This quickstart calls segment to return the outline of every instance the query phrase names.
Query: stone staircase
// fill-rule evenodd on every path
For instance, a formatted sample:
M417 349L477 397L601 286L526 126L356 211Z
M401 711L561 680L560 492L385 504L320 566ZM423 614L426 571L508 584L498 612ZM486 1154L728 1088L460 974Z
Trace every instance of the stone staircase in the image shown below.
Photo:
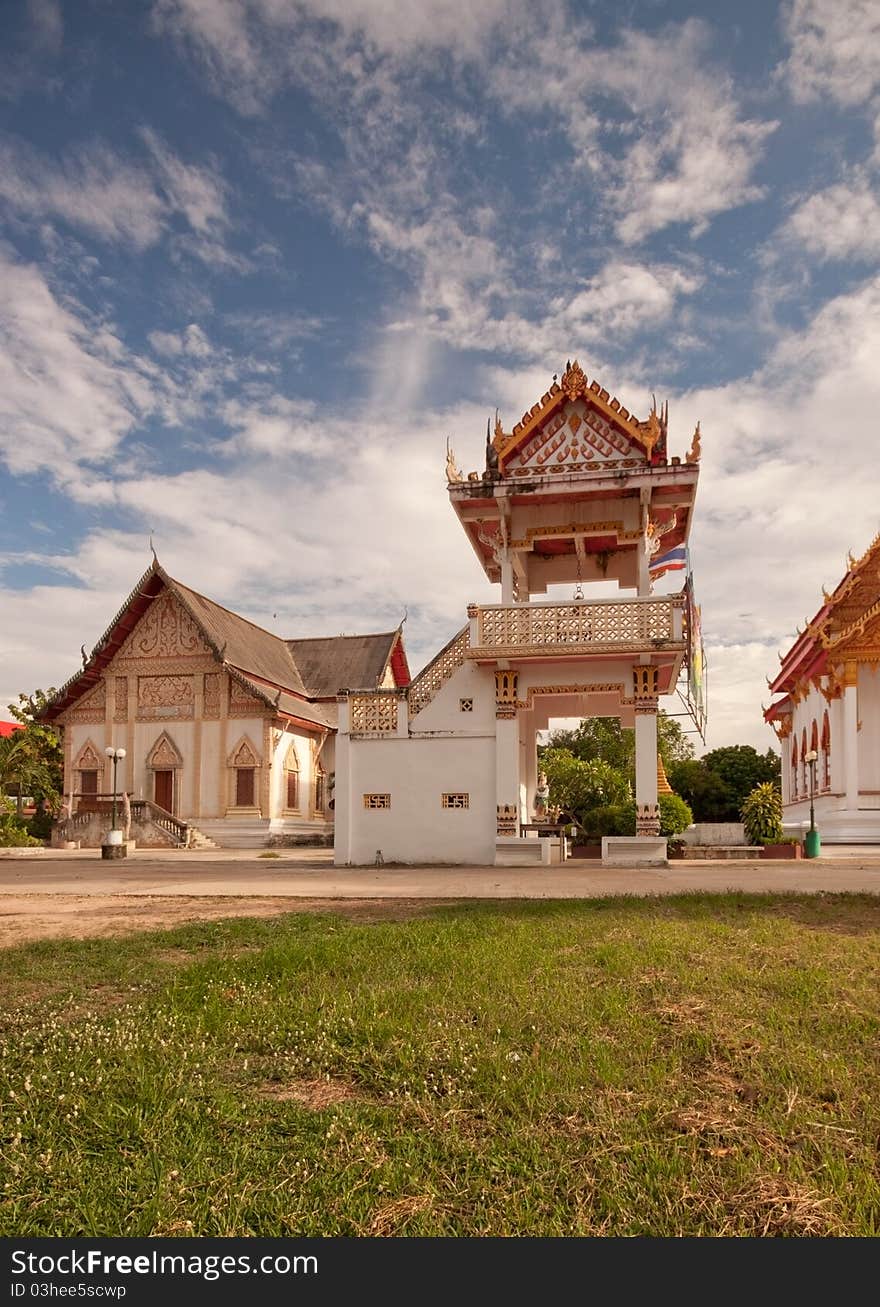
M194 850L205 850L218 849L220 846L215 840L205 834L197 827L188 823L189 837L187 847Z
M201 838L208 840L211 844L200 846L191 841L191 847L207 847L238 849L262 849L268 847L269 837L269 822L267 818L245 818L239 819L232 818L220 819L199 818L198 831Z

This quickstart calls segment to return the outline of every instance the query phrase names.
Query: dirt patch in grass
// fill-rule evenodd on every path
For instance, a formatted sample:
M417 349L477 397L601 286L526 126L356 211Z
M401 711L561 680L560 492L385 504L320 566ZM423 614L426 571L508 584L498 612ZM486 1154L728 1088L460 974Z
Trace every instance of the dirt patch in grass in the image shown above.
M454 901L443 899L306 899L289 897L149 896L51 894L47 895L10 895L5 900L6 911L0 918L0 949L46 939L109 937L231 917L263 918L290 913L333 913L357 923L404 921L429 914L439 906L448 906Z
M714 1235L788 1236L813 1237L841 1236L846 1233L832 1208L831 1200L804 1185L790 1181L781 1176L765 1175L746 1187L730 1192L690 1194L690 1200L696 1208L713 1215Z
M818 893L809 897L790 901L777 902L767 908L769 914L793 921L809 929L847 935L859 936L880 930L880 896Z
M405 1232L405 1225L411 1217L432 1209L435 1201L431 1195L413 1195L399 1198L382 1206L374 1213L369 1226L370 1235L378 1237L398 1235Z
M259 1097L275 1101L293 1101L313 1111L322 1111L332 1106L362 1097L351 1083L343 1080L314 1078L316 1079L300 1079L285 1083L279 1082L271 1082L263 1085L256 1091Z

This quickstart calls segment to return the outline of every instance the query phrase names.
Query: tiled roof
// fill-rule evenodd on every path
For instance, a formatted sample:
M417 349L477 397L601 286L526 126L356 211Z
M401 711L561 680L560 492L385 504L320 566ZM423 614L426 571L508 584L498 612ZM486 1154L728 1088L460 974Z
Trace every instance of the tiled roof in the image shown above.
M192 617L217 659L248 690L281 713L325 728L335 726L335 707L313 701L333 696L341 687L378 688L401 635L398 631L376 635L295 640L284 640L175 580L155 561L135 587L81 668L57 693L43 715L46 721L54 720L95 684L153 601L167 589Z

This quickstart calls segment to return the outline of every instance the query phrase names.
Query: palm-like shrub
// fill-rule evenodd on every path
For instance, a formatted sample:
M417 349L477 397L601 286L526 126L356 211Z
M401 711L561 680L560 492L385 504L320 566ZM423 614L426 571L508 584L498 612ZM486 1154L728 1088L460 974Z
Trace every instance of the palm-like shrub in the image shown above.
M778 844L783 841L781 793L774 783L768 781L758 785L751 791L742 804L741 814L747 838L752 845Z

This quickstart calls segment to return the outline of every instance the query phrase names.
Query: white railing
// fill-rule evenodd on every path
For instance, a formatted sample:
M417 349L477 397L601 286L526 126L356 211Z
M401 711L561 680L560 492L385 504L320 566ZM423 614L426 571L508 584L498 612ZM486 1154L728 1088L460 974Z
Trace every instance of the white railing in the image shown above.
M523 604L478 607L478 642L470 651L471 658L488 651L533 649L537 651L578 649L582 650L646 648L656 647L656 643L682 644L681 619L675 616L680 603L676 596L665 597L614 601L575 601L563 604Z
M439 690L465 660L469 645L469 626L465 626L418 675L409 686L407 694L410 717L414 716L432 701Z

